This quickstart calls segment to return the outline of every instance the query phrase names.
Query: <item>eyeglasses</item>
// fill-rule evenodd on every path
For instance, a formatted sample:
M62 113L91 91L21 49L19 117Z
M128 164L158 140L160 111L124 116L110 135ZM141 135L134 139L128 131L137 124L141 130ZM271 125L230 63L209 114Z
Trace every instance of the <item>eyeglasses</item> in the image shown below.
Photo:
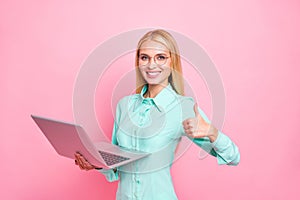
M167 55L161 54L157 54L152 58L154 59L154 63L155 63L160 66L165 64L168 61L166 60L170 57L165 56ZM150 62L150 61L152 57L149 56L145 54L141 54L140 56L139 54L139 65L142 66L146 66L151 63Z

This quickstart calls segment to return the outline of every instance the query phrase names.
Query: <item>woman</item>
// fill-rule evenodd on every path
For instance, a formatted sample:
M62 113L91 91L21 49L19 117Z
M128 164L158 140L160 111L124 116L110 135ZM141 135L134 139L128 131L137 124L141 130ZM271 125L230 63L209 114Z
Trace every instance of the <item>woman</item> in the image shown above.
M236 165L239 163L240 155L237 146L225 135L214 127L209 121L204 113L194 102L192 98L183 96L184 90L180 57L176 42L172 36L167 32L163 30L155 30L147 33L141 38L138 44L136 54L136 94L122 98L117 105L116 114L112 136L112 143L129 149L152 153L148 157L114 170L98 170L105 175L108 181L113 181L120 180L117 193L117 199L161 199L166 200L177 199L173 186L170 174L170 168L174 159L174 155L182 136L188 136L189 139L212 155L216 157L219 164ZM92 165L88 163L84 157L79 154L75 154L76 162L81 169L87 170L96 169Z

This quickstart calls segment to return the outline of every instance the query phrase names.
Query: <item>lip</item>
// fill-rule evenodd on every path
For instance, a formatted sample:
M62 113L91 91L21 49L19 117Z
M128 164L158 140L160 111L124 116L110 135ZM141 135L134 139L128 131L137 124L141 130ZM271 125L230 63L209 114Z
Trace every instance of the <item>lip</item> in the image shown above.
M161 71L146 71L146 74L148 78L154 78L158 77L161 73Z

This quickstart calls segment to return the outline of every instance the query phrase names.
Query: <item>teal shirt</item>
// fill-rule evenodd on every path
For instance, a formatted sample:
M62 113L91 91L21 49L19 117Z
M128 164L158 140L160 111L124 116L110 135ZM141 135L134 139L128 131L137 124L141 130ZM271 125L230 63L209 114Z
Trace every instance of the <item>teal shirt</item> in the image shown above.
M172 89L171 85L167 85L155 98L144 98L143 95L147 90L147 85L143 88L141 94L137 94L125 97L120 100L117 106L112 138L112 143L128 149L152 153L150 156L121 167L114 172L113 170L100 170L109 182L120 180L117 192L117 200L131 200L135 199L148 200L176 200L177 198L173 186L172 179L170 173L170 168L175 157L179 152L175 153L177 145L185 135L182 125L182 121L191 117L195 117L193 107L195 102L192 98L179 95ZM235 165L239 164L240 156L238 148L226 135L219 131L217 139L212 144L207 137L196 139L184 137L185 141L189 141L194 143L202 148L208 153L216 157L219 164ZM198 108L199 112L204 119L209 122L208 118L200 108ZM187 148L188 142L184 142Z

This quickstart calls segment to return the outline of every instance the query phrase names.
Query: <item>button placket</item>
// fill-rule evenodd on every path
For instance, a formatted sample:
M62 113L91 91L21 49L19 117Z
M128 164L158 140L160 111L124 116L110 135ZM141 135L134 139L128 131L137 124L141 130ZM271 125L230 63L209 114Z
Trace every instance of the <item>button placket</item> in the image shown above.
M138 195L139 193L139 185L136 183L139 182L137 175L138 176L136 173L133 173L132 177L133 185L134 185L133 189L132 193L133 192L134 199L140 199L138 197L140 196Z
M136 149L137 151L137 132L136 128L133 132L133 135L131 141L132 139L132 145L135 151Z
M150 108L151 110L152 104L151 102L147 100L148 101L143 101L143 104L139 112L138 117L138 124L140 128L145 126L145 125L147 122L148 117ZM140 199L139 195L140 191L141 183L139 174L135 173L132 174L133 190L132 192L134 200L135 199ZM139 150L139 142L138 131L136 130L134 130L133 135L133 140L132 144L133 144L135 150ZM134 165L137 173L139 171L138 166L138 162L134 163Z

